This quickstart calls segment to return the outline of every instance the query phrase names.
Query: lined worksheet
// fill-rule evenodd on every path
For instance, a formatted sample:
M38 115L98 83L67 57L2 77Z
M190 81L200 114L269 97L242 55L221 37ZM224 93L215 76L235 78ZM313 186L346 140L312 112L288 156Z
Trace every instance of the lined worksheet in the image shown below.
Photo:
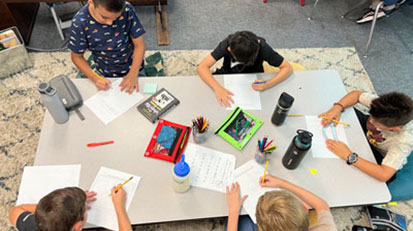
M255 91L252 87L252 83L257 79L257 75L253 74L233 74L229 75L224 75L224 87L228 90L235 94L232 97L235 103L230 107L226 110L231 110L237 106L245 110L262 110L261 103L260 95L259 91Z
M124 91L122 92L119 85L123 79L119 79L111 83L112 88L104 91L102 90L97 93L85 101L85 105L89 107L89 108L105 125L109 123L131 108L133 106L143 99L143 95L135 90L134 90L132 94L127 93Z
M189 164L190 168L190 184L194 186L217 191L222 192L226 192L226 186L232 183L236 159L234 155L221 152L198 145L192 143L188 143L186 148L185 155L185 161Z
M77 164L78 165L62 165L40 166L26 166L24 169L19 191L18 199L17 200L16 205L25 204L37 204L41 198L45 196L51 192L57 189L68 187L77 187L79 183L79 179L80 175L81 165Z
M334 139L335 136L337 140L348 144L347 139L343 125L339 124L335 127L335 135L330 125L326 127L323 133L323 127L321 124L321 119L316 116L305 116L306 123L307 127L307 130L313 134L312 141L311 151L314 158L339 158L339 157L327 149L325 142L327 138L335 140Z
M238 182L240 185L241 196L248 195L247 199L244 201L243 206L248 213L253 222L256 223L256 206L258 202L259 197L265 193L265 192L275 190L280 190L277 188L264 188L259 185L259 178L263 176L265 168L259 164L253 159L247 162L235 170L235 181L233 182Z
M123 188L126 191L127 197L125 205L125 209L128 210L139 183L141 177L104 167L101 167L89 191L93 191L97 193L97 200L91 203L90 202L91 208L88 212L88 223L107 228L111 230L118 230L118 223L116 213L113 205L111 196L110 195L112 187L121 184L133 176L133 179L124 185Z

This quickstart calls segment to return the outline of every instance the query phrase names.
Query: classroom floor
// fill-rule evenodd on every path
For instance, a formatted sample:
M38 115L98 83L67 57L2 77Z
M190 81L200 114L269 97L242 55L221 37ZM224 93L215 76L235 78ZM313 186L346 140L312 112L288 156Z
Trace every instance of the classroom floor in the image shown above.
M157 46L156 25L153 6L147 6L135 7L142 23L147 31L145 38L148 50L175 50L214 49L216 45L230 33L240 30L250 30L263 37L274 48L346 47L351 46L355 47L373 83L376 90L379 94L395 91L404 92L413 98L413 84L412 80L413 64L413 7L406 4L389 16L378 20L370 49L368 58L362 58L370 29L370 23L359 25L349 19L356 19L363 9L357 10L351 14L347 20L340 17L360 1L354 0L339 1L325 0L320 0L313 21L307 20L311 12L314 1L307 0L305 7L301 7L298 0L269 0L266 4L259 0L234 0L230 1L210 0L181 0L169 2L167 7L170 42L170 46ZM37 17L29 46L48 49L60 48L62 45L49 10L43 3ZM79 3L68 3L57 7L58 14L71 17L79 8ZM65 33L67 37L70 31L66 29Z

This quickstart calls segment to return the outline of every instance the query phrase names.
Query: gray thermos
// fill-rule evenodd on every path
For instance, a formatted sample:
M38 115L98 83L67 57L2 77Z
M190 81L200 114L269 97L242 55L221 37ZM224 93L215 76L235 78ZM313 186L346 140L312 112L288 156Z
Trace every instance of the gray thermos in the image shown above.
M69 117L69 115L60 99L56 90L56 89L49 85L49 83L43 82L38 85L38 91L40 92L43 103L49 112L52 116L56 123L61 124L62 124L68 121Z
M307 131L299 129L298 131L297 129L297 134L293 139L282 159L282 164L283 162L284 167L291 170L297 168L300 163L305 156L308 151L311 147L312 138L313 134Z

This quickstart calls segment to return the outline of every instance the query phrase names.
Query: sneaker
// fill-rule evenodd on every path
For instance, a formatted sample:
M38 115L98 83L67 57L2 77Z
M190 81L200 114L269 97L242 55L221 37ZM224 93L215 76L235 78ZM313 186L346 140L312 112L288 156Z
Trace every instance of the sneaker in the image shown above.
M363 16L356 20L357 23L359 24L369 22L373 20L375 12L375 10L371 9L368 10ZM377 19L382 17L386 16L386 13L382 10L384 9L379 9L379 11L377 15Z

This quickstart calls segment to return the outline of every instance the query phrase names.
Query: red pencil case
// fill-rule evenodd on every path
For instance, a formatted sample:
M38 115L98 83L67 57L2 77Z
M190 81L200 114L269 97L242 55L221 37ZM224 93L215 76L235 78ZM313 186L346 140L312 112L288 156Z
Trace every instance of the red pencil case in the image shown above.
M180 160L180 157L185 147L191 132L191 127L179 124L174 123L163 119L160 119L154 133L146 150L144 156L155 158L175 163Z

